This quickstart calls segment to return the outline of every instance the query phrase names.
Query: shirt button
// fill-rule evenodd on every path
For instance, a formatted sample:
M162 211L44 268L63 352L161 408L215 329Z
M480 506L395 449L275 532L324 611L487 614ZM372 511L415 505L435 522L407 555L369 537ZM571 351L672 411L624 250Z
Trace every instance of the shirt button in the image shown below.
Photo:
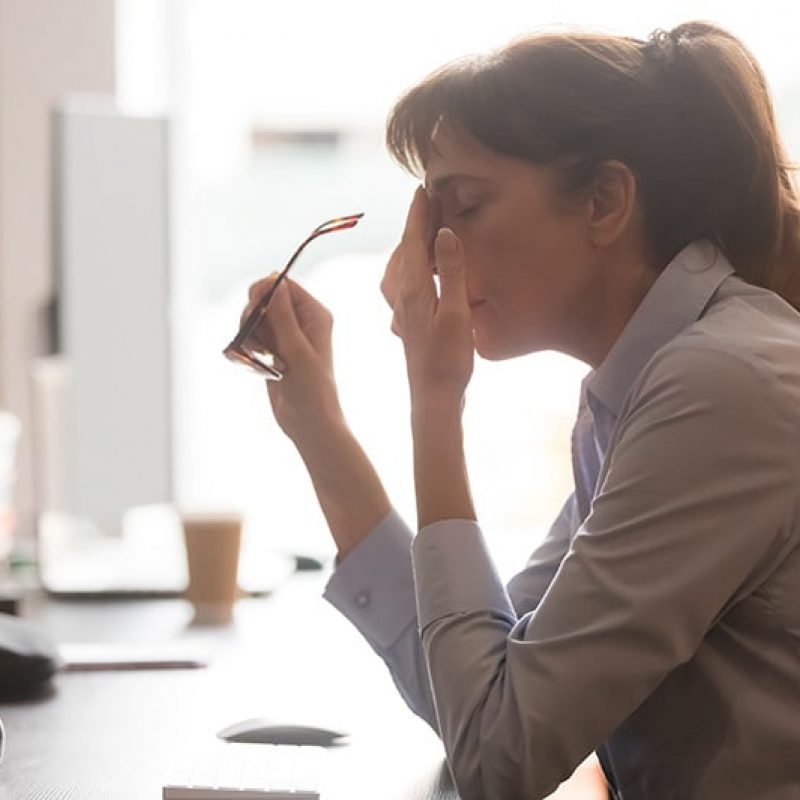
M370 601L370 594L368 590L362 590L356 595L355 600L356 606L359 608L365 608L369 605Z

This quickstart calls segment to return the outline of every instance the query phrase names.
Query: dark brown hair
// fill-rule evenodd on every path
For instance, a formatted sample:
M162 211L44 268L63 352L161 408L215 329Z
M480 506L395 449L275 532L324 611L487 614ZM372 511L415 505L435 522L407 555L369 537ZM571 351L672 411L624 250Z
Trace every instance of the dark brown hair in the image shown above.
M624 162L635 175L649 244L655 261L664 266L690 241L700 238L712 239L746 281L772 289L800 310L800 205L789 162L777 129L770 93L763 73L749 50L733 35L708 22L688 22L669 32L657 30L646 40L581 32L533 34L516 40L493 54L460 59L443 66L401 97L389 116L386 135L389 151L410 173L421 174L427 162L431 136L438 122L468 135L497 153L559 168L565 190L579 192L589 186L600 162L613 159Z

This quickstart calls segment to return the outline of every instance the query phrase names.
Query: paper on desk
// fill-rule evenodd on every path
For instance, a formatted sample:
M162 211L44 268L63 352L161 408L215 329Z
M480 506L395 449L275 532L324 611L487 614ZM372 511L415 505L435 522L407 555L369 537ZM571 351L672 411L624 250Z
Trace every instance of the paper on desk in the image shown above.
M209 654L207 650L181 643L131 644L121 643L61 643L58 648L62 661L62 671L74 672L80 671L155 669L188 669L204 667L208 664Z

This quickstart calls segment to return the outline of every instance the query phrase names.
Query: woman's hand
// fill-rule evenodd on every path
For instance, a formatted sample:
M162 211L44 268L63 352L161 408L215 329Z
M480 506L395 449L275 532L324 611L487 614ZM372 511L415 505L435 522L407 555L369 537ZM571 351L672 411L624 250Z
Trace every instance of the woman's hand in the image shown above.
M412 202L401 241L391 257L381 285L382 292L395 313L391 329L401 337L404 345L412 403L412 407L426 408L430 406L461 409L465 391L472 374L474 349L471 320L465 279L463 246L452 230L446 228L436 231L437 216L435 206L420 186ZM439 293L434 278L434 271L439 275Z
M266 382L273 413L280 427L298 446L334 425L341 425L343 418L335 383L332 356L332 334L333 318L330 312L310 294L288 278L282 281L253 334L254 339L277 355L277 364L283 373L283 380ZM278 273L252 284L249 291L249 303L242 315L242 321L274 283Z
M283 380L267 382L269 397L277 422L294 443L307 468L322 510L338 548L339 557L344 558L390 510L391 504L379 478L368 458L346 425L340 406L334 378L332 356L332 314L311 295L289 279L285 279L278 288L254 334L256 340L279 356ZM243 319L274 283L277 273L251 286L249 304L243 315Z
M413 198L401 243L391 257L382 285L382 291L395 312L391 329L403 339L411 396L415 483L419 529L442 519L476 519L471 497L464 454L461 415L465 391L472 374L474 345L464 266L464 247L450 229L439 230L436 210L420 186ZM439 291L437 295L434 270L439 274Z

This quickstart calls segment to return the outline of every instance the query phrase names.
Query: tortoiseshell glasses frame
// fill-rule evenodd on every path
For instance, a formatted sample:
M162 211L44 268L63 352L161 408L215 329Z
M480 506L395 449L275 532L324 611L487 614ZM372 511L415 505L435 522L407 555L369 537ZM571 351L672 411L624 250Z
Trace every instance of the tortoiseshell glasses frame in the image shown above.
M268 306L277 288L284 279L304 248L312 241L322 235L355 227L364 214L363 213L332 219L320 225L301 243L269 289L243 321L237 334L225 348L222 353L232 361L243 366L269 380L282 380L283 374L275 364L275 354L258 342L247 343L248 338L253 334L264 312Z

